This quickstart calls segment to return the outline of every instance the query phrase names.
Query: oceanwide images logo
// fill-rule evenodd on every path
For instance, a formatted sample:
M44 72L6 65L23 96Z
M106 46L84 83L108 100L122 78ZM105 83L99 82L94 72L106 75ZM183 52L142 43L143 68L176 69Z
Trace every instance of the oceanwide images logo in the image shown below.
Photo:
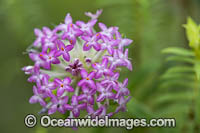
M56 118L51 118L50 116L46 115L45 115L40 118L40 125L43 127L118 127L125 128L129 130L134 128L135 127L175 127L176 123L175 119L171 118L163 119L152 119L148 121L145 119L121 118L110 118L107 116L101 118L97 116L93 118L90 116L89 116L86 118L68 118L64 119ZM25 117L25 125L30 128L34 127L37 123L37 119L34 115L30 114Z

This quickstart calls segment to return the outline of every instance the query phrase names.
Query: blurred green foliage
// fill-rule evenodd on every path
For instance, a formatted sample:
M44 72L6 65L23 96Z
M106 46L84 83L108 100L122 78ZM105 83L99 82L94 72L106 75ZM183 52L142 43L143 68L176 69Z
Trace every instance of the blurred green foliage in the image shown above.
M84 16L84 12L89 11L94 12L100 8L104 10L99 20L110 26L118 26L120 31L125 36L134 40L133 44L129 48L129 57L131 58L134 68L132 72L126 70L120 78L129 77L129 83L128 87L131 91L133 98L128 105L128 113L119 113L116 117L146 118L159 117L172 117L177 119L177 128L135 128L130 131L119 128L89 128L87 129L81 128L76 132L121 132L158 133L162 132L183 133L200 133L200 108L199 81L195 73L199 76L200 71L199 56L199 27L192 19L188 19L188 23L184 26L187 30L187 36L182 25L186 23L186 17L191 16L198 24L200 19L199 13L200 11L200 4L199 0L109 0L60 0L56 1L50 0L0 0L0 17L1 65L0 64L1 82L1 126L0 130L2 133L19 132L34 133L61 132L70 132L74 130L66 128L41 128L39 125L32 129L26 128L23 122L26 115L30 113L37 115L38 110L40 109L40 105L29 105L28 100L32 93L32 85L26 82L27 78L21 70L21 67L31 63L27 55L23 53L26 49L34 40L33 28L47 26L51 28L63 21L67 12L71 13L74 20L82 20L86 21L87 17ZM164 61L165 55L160 52L162 51L171 55L166 57L168 62ZM188 44L187 37L189 40L189 46Z
M188 18L187 22L184 26L186 30L187 37L189 41L189 45L190 49L174 47L165 48L162 52L166 54L170 54L171 55L165 59L169 62L173 62L173 65L169 67L167 71L161 76L162 81L159 87L161 89L156 93L163 93L164 95L156 97L155 107L160 110L160 108L164 109L165 107L165 112L160 116L171 117L175 117L178 123L176 128L174 132L200 132L200 115L199 117L200 109L200 90L199 92L200 86L200 81L199 76L200 72L199 43L200 32L199 27L191 18ZM167 105L167 109L166 106L162 107L163 105Z

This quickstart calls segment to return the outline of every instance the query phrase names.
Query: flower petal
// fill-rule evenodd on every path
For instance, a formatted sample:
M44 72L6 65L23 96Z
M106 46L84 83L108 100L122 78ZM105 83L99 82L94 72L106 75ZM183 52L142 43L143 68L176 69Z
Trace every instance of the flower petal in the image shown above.
M87 71L84 69L82 69L80 73L81 73L82 78L86 78L88 75Z
M57 95L58 97L62 96L63 92L64 94L65 89L63 87L59 87L57 91Z
M66 77L63 81L64 84L69 85L71 83L71 79L68 77Z
M57 110L57 105L55 104L53 105L52 105L50 109L48 111L48 115L54 114Z
M99 23L99 26L101 30L107 30L107 28L105 24L101 23Z
M63 54L63 57L67 62L70 61L70 57L69 52L68 54L67 52Z
M66 110L72 110L74 108L70 105L66 104L64 106Z
M71 18L70 13L67 13L66 17L65 18L65 24L71 24L72 22L72 16Z

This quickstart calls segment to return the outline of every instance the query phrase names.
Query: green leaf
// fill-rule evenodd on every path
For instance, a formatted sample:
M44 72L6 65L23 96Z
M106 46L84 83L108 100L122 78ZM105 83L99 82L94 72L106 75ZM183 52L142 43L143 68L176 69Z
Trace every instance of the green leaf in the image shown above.
M194 96L193 92L175 92L177 93L172 92L170 93L162 95L164 96L159 97L156 99L155 99L153 103L156 105L160 105L160 104L172 102L176 102L180 101L184 103L185 102L192 100Z
M168 47L170 48L164 48L166 49L162 50L162 53L173 54L184 56L195 56L195 55L193 51L182 48L172 47Z
M190 74L180 73L166 73L162 75L161 78L162 79L185 79L193 81L195 78L194 79L194 75L191 74L189 75Z
M184 72L187 73L185 72L191 73L189 72L194 72L194 68L191 66L176 66L169 68L166 73L179 73Z
M169 58L168 56L166 60L169 61L176 61L188 63L194 64L195 60L191 58L187 57L177 56L169 56Z
M189 17L187 20L187 24L183 25L185 27L188 40L189 40L189 46L192 48L198 49L200 44L200 31L199 26L192 20L193 19Z
M176 87L181 89L181 90L185 88L188 89L192 89L194 85L194 82L190 81L189 83L189 81L185 82L187 81L182 79L176 80L178 79L175 79L171 80L166 80L168 81L164 80L164 81L159 87L159 88L164 89L173 89L173 87Z

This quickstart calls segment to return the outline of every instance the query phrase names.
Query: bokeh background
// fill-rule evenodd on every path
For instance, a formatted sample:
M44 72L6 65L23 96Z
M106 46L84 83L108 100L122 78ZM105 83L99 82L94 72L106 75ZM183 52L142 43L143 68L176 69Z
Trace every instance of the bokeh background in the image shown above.
M128 112L119 114L114 117L141 118L164 117L172 117L177 119L176 128L135 128L129 131L122 128L97 128L79 129L75 132L91 133L92 132L116 132L153 133L168 132L181 133L200 133L200 124L194 120L196 116L191 112L192 105L189 98L184 95L175 95L177 96L166 95L167 91L160 87L161 80L160 77L169 68L171 64L165 62L165 55L161 54L161 50L170 46L175 46L188 48L188 42L186 38L185 31L182 25L186 23L187 16L191 16L196 22L200 23L200 0L56 0L0 0L0 55L1 62L0 69L0 95L0 133L7 133L19 132L24 133L50 133L57 132L59 133L74 132L73 130L66 128L41 128L40 125L30 129L24 126L24 118L28 113L36 114L40 109L40 105L32 105L27 102L32 94L32 84L27 82L27 77L21 70L22 67L32 63L27 54L23 54L27 48L35 39L33 31L34 28L41 28L45 26L52 28L64 20L66 13L70 12L74 20L82 20L87 21L88 19L83 13L89 11L94 12L98 9L103 9L103 13L98 20L110 26L116 26L120 27L120 32L124 34L125 36L134 40L133 44L129 48L129 56L132 60L134 69L132 72L124 71L122 78L129 77L129 83L128 87L131 91L133 98L128 105Z

